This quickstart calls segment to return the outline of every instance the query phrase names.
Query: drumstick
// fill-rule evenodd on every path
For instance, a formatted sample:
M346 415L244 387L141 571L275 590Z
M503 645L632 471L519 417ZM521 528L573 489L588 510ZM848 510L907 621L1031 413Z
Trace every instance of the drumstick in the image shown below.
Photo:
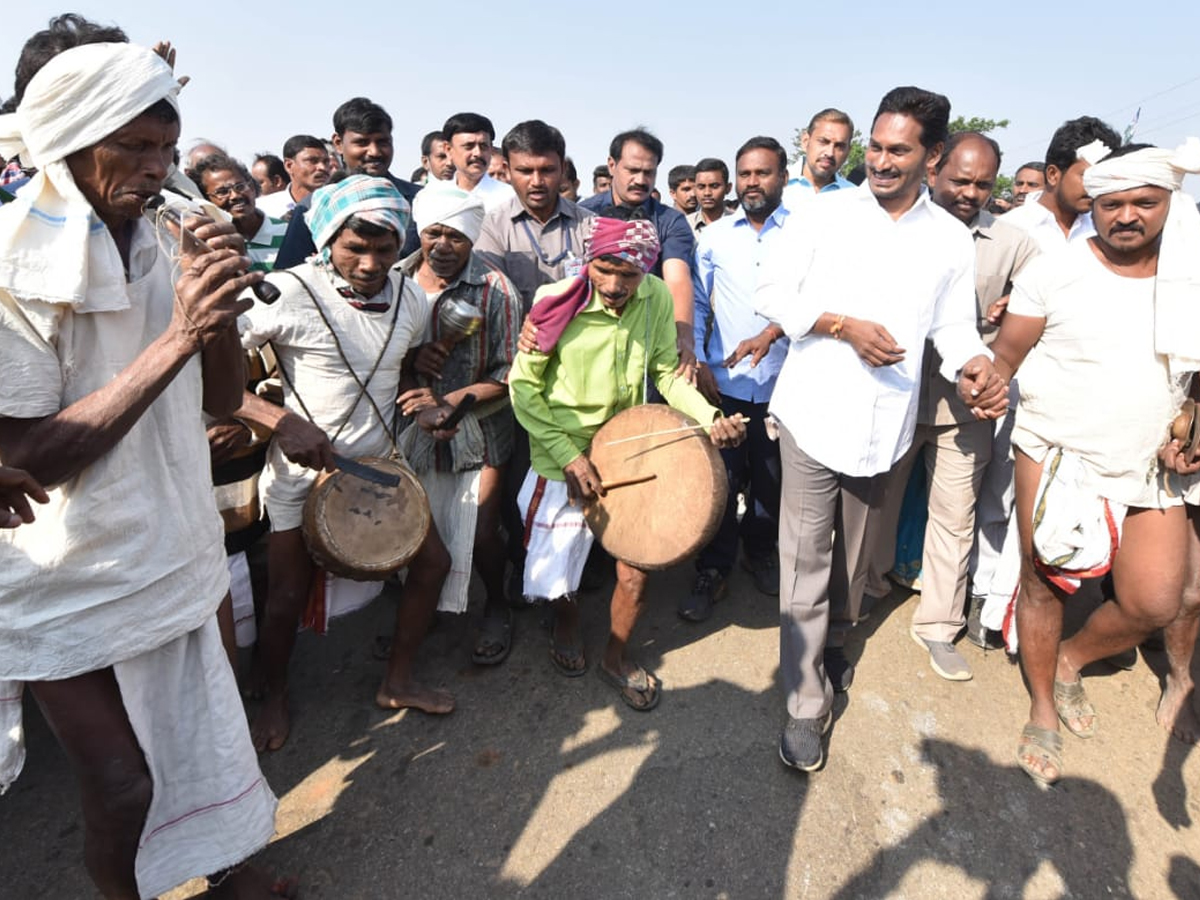
M601 481L600 485L602 489L606 491L621 487L634 485L644 483L656 479L657 475L653 473L646 475L609 481Z
M707 424L699 424L636 435L607 442L604 446L612 446L653 437L671 435L690 431L698 429L705 430L711 427L713 423ZM754 420L743 417L742 421L747 424Z

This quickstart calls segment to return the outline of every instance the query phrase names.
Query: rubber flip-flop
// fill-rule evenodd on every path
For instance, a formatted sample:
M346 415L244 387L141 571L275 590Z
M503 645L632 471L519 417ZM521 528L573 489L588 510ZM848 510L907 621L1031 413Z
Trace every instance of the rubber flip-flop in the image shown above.
M657 706L661 697L661 682L656 677L640 666L629 676L617 676L605 669L603 665L599 665L596 671L601 680L617 689L622 701L633 710L641 712L648 712ZM642 700L641 704L631 696L629 690Z
M511 608L506 607L500 615L486 616L482 621L471 658L476 665L498 665L507 658L512 648L513 614ZM480 651L486 647L500 647L496 653L484 653Z

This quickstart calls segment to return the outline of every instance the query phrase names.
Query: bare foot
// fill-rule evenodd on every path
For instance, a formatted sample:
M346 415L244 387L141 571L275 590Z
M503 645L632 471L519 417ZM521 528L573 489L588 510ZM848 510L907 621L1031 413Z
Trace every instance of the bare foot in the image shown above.
M218 885L209 889L206 895L214 900L273 900L273 898L288 898L292 900L299 897L299 886L297 880L290 878L274 878L257 867L247 865L224 876L220 875L212 876L213 881L221 880Z
M1190 679L1184 682L1168 674L1165 687L1156 712L1156 721L1163 728L1169 731L1177 740L1189 744L1200 743L1200 718L1197 714L1194 697L1194 686Z
M429 714L442 715L452 712L455 706L454 696L450 692L425 687L414 682L410 682L400 687L390 686L386 681L381 685L376 697L376 702L379 707L386 709L399 709L412 708Z
M257 752L276 751L284 745L290 733L290 716L288 708L288 695L285 691L279 694L268 694L264 699L261 706L250 727L253 744Z

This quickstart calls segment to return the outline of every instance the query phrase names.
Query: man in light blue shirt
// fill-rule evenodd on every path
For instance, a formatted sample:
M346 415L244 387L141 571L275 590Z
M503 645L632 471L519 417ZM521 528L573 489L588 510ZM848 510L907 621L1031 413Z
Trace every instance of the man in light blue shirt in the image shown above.
M773 138L756 136L739 148L735 164L736 190L742 208L735 214L713 222L698 235L693 280L695 303L695 344L700 366L697 376L698 387L729 416L739 412L748 420L747 440L737 448L721 451L729 482L729 495L721 525L714 540L699 553L697 577L691 594L681 599L677 612L689 621L703 621L726 590L726 580L737 557L739 534L743 545L742 566L751 572L759 590L775 596L779 590L777 547L781 470L778 444L767 436L765 421L772 390L787 353L787 341L775 342L764 355L745 359L727 369L725 364L742 342L760 334L769 322L753 310L760 266L787 220L788 212L780 203L787 176L787 151ZM745 489L747 508L739 527L737 495Z
M800 147L804 158L800 176L789 181L783 196L783 207L798 212L804 203L813 199L819 194L857 186L841 175L840 171L848 156L854 132L853 122L845 112L834 108L826 108L815 114L807 127L801 132Z

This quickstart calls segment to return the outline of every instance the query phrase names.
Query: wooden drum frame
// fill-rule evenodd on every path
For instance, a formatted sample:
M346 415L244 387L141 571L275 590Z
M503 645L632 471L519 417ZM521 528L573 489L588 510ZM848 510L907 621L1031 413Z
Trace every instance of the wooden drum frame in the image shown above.
M667 435L647 436L655 433L699 424L684 413L662 404L646 404L619 412L597 431L586 454L604 482L615 485L605 495L587 504L584 511L588 524L605 549L615 557L639 569L666 569L694 554L710 542L719 527L727 502L728 484L722 457L702 427Z

